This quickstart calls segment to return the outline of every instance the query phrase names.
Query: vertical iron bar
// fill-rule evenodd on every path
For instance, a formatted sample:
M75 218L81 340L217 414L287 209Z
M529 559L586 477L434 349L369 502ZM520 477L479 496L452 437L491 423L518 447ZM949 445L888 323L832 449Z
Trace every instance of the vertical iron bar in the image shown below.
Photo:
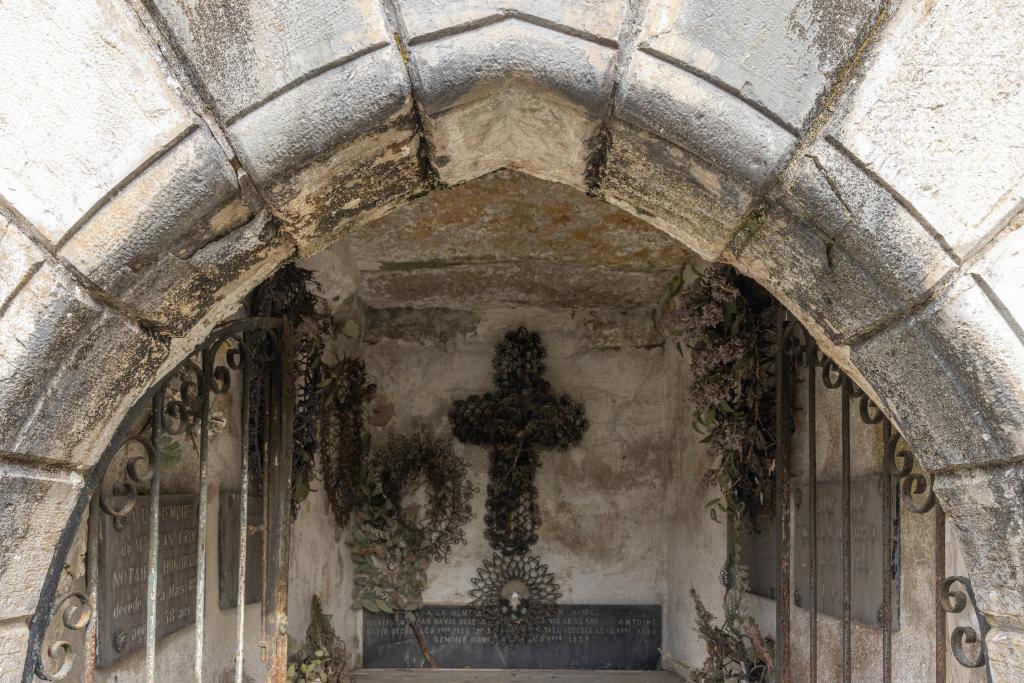
M842 666L844 683L850 683L852 675L851 618L851 492L850 484L851 476L851 455L850 378L842 377L842 422L841 426L842 442L842 527L841 531L842 547L841 553L843 592L842 643L843 657Z
M809 618L809 677L811 683L816 683L817 679L818 588L817 571L818 547L817 522L817 493L816 392L817 377L815 372L817 355L817 347L813 339L807 333L807 404L808 438L809 499L808 504L810 545L809 568L810 613Z
M93 616L86 628L85 637L85 661L83 673L83 683L93 683L95 676L97 649L98 609L99 555L99 532L101 512L97 495L90 499L87 534L87 550L86 565L87 587L90 604L93 608Z
M786 310L779 305L776 317L776 356L775 361L776 383L776 466L775 471L778 554L777 574L778 592L776 603L776 670L778 683L789 683L790 679L790 537L790 433L788 421L792 414L789 366L787 353Z
M235 683L243 683L244 656L245 608L247 556L249 478L249 417L250 367L249 352L245 345L244 339L240 337L238 342L241 362L241 435L239 529L239 553L236 640L235 665Z
M945 514L940 505L935 504L934 555L935 627L935 677L936 683L946 683L946 645L947 641L946 614L942 608L938 598L940 587L946 577L946 547Z
M156 648L158 615L159 551L160 484L160 444L163 408L163 390L158 390L152 398L151 435L153 450L152 477L150 483L150 518L146 607L146 683L154 683L156 679Z
M287 624L289 536L291 517L291 484L293 411L295 388L292 372L294 355L291 328L287 322L283 322L276 356L273 366L275 370L272 384L273 416L271 468L266 477L271 483L271 494L267 504L270 509L269 521L270 525L267 576L267 611L269 616L265 637L269 649L267 670L268 680L285 680L287 668Z
M893 594L893 558L894 544L892 523L893 513L893 501L892 454L894 447L892 440L892 423L887 419L883 419L883 482L882 501L883 547L882 570L883 585L882 608L883 683L892 683L892 628L893 616L892 612Z
M270 611L268 597L271 593L269 589L270 544L271 486L270 475L271 449L273 422L272 410L274 373L271 362L265 362L261 369L261 390L262 434L257 440L261 462L261 494L263 503L261 521L262 542L261 547L261 606L261 630L260 653L262 663L267 663L270 645L265 635L269 632Z
M197 683L202 683L203 677L204 639L206 559L206 542L209 472L208 467L209 445L209 429L211 406L210 390L213 372L213 352L208 348L202 352L201 379L199 389L201 404L201 419L199 451L199 482L196 571L195 633L194 676Z

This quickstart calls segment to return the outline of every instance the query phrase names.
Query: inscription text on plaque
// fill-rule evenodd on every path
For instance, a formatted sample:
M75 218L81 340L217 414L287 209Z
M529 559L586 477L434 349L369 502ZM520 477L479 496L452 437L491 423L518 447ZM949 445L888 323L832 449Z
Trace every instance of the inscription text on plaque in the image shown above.
M652 670L658 666L662 619L660 605L560 605L556 616L527 645L508 647L497 646L468 606L428 605L416 612L415 619L432 654L442 668ZM365 668L420 668L426 665L420 648L409 626L399 617L384 614L364 613L364 643L363 664Z
M146 637L146 600L148 576L150 496L137 496L133 509L123 519L119 529L115 517L101 512L94 521L99 524L97 651L96 666L107 667L145 646ZM160 502L157 600L157 637L161 638L193 623L195 618L197 527L198 523L197 497L193 495L161 495ZM129 499L115 496L111 501L116 508L122 507Z

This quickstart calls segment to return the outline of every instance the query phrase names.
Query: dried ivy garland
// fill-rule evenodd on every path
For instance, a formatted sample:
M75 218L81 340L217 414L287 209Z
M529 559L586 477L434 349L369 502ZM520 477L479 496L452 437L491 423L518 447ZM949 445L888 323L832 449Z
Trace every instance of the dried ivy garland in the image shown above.
M704 435L703 442L708 444L707 454L713 465L705 472L704 485L718 487L721 495L709 503L712 517L717 520L724 513L756 529L761 515L773 509L775 428L774 333L775 304L769 294L728 266L714 263L685 283L682 272L670 286L672 305L669 320L690 351L693 380L691 394L694 401L693 428Z
M411 437L391 435L386 448L374 450L363 459L357 492L356 524L351 544L355 567L353 608L377 612L413 611L422 608L427 569L432 561L447 561L454 545L466 543L465 528L471 517L471 500L476 491L469 479L467 464L453 452L451 441L418 434ZM425 497L425 504L418 503Z
M323 404L321 409L320 456L322 477L326 494L338 528L344 528L348 525L355 503L355 493L362 455L369 450L369 436L363 429L363 408L376 394L376 385L369 383L364 362L357 358L345 358L329 369L330 388L323 396Z

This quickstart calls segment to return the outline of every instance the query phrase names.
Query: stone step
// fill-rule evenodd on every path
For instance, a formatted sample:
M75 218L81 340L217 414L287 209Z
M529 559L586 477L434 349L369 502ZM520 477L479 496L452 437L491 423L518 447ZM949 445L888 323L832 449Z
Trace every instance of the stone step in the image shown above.
M354 672L353 683L561 683L680 683L682 679L670 673L661 671L603 671L571 670L483 670L449 669L362 669Z

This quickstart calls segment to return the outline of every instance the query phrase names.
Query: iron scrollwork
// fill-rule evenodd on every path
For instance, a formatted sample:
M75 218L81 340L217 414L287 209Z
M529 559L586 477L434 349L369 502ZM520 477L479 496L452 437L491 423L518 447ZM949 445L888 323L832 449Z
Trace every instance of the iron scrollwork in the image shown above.
M93 608L87 596L83 592L72 591L59 596L54 602L49 615L50 624L59 613L63 627L72 631L80 631L85 629L92 619ZM65 679L71 672L75 664L76 656L73 645L68 640L59 640L52 643L45 651L49 660L57 663L57 671L47 671L42 656L36 661L35 676L46 681L57 681Z
M987 646L985 640L990 627L984 615L978 608L972 585L968 578L961 576L951 576L942 581L937 598L942 611L948 614L962 614L969 603L978 624L978 630L971 626L956 626L951 635L950 642L952 653L959 664L966 668L980 668L988 664ZM965 650L966 645L976 645L978 649L977 653L971 657ZM961 589L956 589L956 584L960 584Z

